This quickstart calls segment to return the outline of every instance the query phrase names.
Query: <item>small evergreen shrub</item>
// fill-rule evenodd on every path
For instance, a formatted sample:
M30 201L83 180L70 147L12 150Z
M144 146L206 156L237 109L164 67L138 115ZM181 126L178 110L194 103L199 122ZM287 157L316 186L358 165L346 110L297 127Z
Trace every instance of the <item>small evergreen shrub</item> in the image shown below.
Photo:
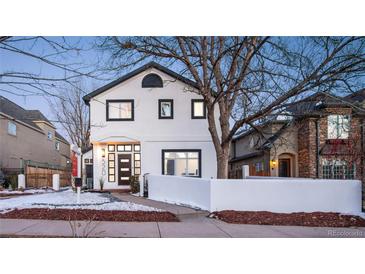
M140 191L139 176L132 176L130 182L131 193L139 193Z

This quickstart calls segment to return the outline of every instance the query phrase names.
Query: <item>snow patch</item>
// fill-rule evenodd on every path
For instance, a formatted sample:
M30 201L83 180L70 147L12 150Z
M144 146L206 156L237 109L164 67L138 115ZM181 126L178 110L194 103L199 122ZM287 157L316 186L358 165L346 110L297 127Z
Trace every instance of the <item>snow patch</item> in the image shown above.
M161 210L151 207L128 202L117 201L110 195L99 193L95 193L87 192L81 193L80 204L77 204L77 194L70 189L65 191L30 195L20 196L8 199L0 200L0 213L3 213L11 211L15 209L34 208L48 208L52 209L56 208L67 209L82 209L105 210L114 210L137 211L161 211Z

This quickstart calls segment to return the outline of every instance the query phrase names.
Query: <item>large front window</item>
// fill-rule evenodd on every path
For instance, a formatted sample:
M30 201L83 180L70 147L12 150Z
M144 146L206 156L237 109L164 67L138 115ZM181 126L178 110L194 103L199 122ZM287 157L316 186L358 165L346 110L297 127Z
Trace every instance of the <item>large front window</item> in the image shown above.
M163 169L162 171L163 175L189 176L196 177L201 177L201 150L163 150L162 153L163 165Z
M116 121L124 121L122 120L130 121L134 119L134 101L132 100L107 100L107 121L111 121L115 120Z
M348 115L329 115L328 118L328 139L347 139L349 134L350 126L350 119Z
M326 179L354 179L356 174L356 167L354 163L346 162L348 161L334 160L323 160L322 170L323 172L323 178Z

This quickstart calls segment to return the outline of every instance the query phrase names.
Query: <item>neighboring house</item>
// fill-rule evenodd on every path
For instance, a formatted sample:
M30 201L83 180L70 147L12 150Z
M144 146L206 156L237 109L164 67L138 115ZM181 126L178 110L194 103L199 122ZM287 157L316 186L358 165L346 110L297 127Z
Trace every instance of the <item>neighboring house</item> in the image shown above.
M233 140L230 163L230 177L242 177L242 165L249 165L250 175L267 176L348 179L356 178L364 180L364 124L365 112L363 108L365 104L365 92L363 90L344 98L336 97L318 93L299 102L287 109L286 116L280 115L273 120L236 136Z
M151 62L107 85L96 90L85 96L84 101L90 106L90 122L91 126L90 141L93 146L93 166L94 188L100 188L100 179L104 180L104 188L122 188L129 184L132 176L138 176L141 181L143 175L147 173L199 177L216 177L216 156L215 151L208 128L205 105L201 96L193 92L197 85L190 80L158 64Z
M56 130L55 126L38 110L26 110L18 105L2 96L0 96L0 169L7 170L14 170L22 168L23 161L31 161L48 164L59 167L65 167L70 158L70 145Z

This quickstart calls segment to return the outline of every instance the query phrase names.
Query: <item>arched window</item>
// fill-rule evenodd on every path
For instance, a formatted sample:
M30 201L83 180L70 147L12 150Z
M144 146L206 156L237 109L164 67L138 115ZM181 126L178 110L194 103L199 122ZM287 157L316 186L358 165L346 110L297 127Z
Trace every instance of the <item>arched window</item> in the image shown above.
M163 82L160 76L159 76L156 74L152 73L145 76L142 81L142 88L155 88L157 87L162 88L163 86Z

